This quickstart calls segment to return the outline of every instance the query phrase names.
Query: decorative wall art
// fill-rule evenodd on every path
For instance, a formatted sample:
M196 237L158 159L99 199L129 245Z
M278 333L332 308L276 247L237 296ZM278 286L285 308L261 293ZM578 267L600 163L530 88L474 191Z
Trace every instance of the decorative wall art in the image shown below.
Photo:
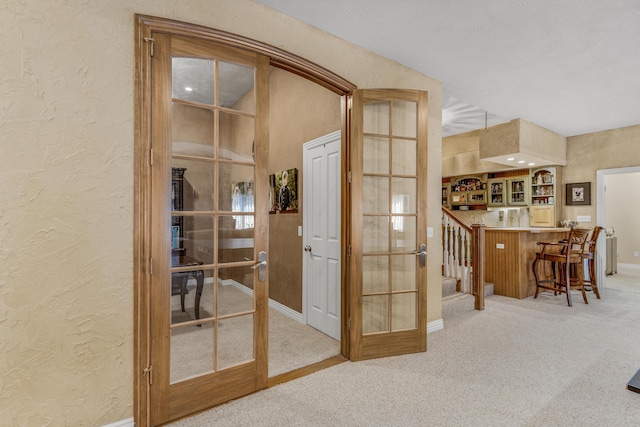
M590 182L586 182L582 183L576 183L566 184L566 205L591 205Z
M297 180L298 172L296 168L285 170L270 175L270 185L271 213L293 213L298 212L298 199Z

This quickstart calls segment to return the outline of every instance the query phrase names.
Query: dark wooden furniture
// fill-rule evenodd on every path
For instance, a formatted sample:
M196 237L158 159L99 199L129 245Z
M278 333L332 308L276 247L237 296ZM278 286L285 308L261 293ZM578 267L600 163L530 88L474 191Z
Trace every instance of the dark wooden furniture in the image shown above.
M536 284L536 291L533 298L537 298L540 289L553 291L555 295L562 293L566 293L568 305L572 307L571 288L577 289L581 291L585 304L588 304L584 286L583 266L584 262L584 249L591 229L572 228L567 239L560 242L540 242L536 244L543 247L536 255L532 268ZM540 269L544 273L550 269L551 274L544 274L540 279Z
M584 285L590 287L598 299L601 299L597 283L596 268L596 246L599 235L604 228L600 226L596 226L593 230L587 242L583 256L587 261L589 276L589 278L584 280Z
M188 294L187 283L190 276L196 280L196 291L194 307L195 315L196 320L200 318L200 303L204 282L204 271L195 269L187 271L173 272L171 276L171 295L181 295L181 306L182 312L185 312L185 295ZM172 256L172 267L182 267L202 265L204 263L200 261L185 255Z
M184 210L184 174L187 168L178 168L174 167L172 170L172 202L171 211L176 212ZM185 250L183 247L182 243L184 235L184 216L172 216L172 255L185 255Z

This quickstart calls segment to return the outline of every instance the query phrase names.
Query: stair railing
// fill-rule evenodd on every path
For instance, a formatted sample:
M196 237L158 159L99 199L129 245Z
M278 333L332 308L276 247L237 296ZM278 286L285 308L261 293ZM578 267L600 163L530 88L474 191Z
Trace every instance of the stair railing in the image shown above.
M472 294L476 297L475 307L478 311L484 309L484 237L485 225L475 224L471 227L458 220L448 208L442 206L443 248L443 276L455 278L461 282L461 292Z

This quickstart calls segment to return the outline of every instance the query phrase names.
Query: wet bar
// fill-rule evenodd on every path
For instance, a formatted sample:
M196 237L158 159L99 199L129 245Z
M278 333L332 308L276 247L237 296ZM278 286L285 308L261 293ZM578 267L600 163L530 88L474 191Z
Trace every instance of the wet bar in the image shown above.
M557 242L567 237L569 228L502 227L487 227L485 235L485 282L494 284L494 294L521 299L535 295L535 281L532 271L532 264L539 249L537 242Z

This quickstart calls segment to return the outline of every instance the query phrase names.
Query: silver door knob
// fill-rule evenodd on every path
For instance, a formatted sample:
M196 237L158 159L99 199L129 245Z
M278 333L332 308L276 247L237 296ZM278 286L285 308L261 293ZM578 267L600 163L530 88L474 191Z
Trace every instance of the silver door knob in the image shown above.
M307 245L304 247L304 251L307 252L311 252L312 250L311 246L309 245Z

